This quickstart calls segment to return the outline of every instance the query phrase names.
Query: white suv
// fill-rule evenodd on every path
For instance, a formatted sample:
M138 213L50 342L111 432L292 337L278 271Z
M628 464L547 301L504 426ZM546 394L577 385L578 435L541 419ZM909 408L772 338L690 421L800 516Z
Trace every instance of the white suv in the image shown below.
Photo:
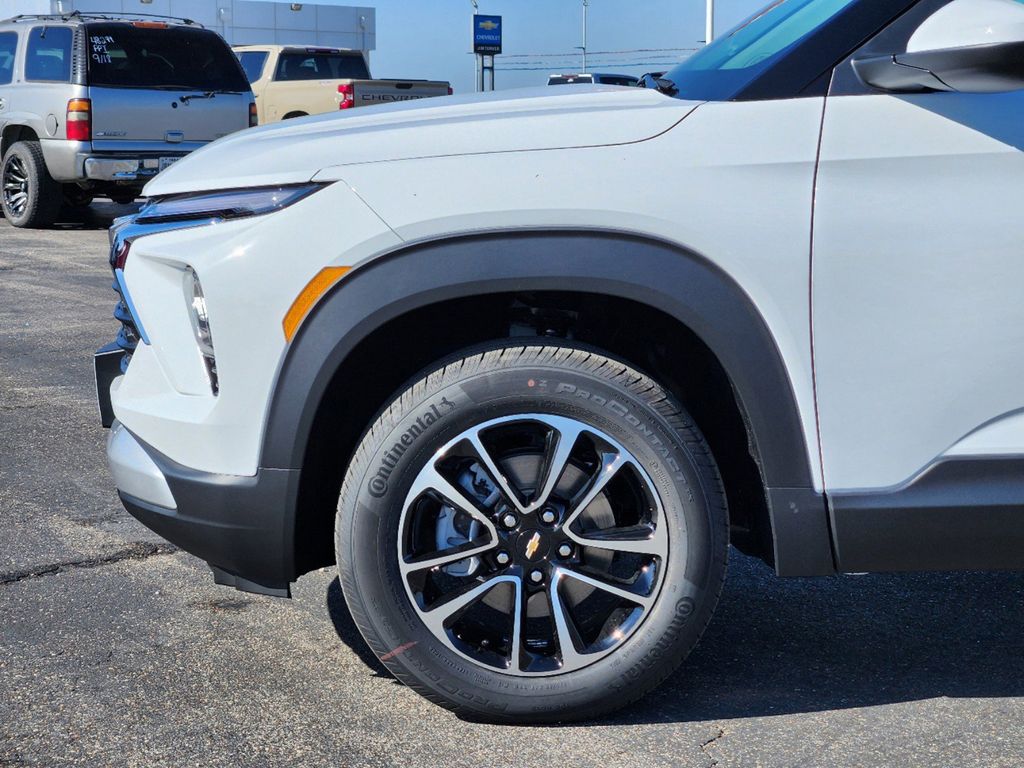
M644 694L671 672L696 642L712 613L725 576L728 544L763 558L783 577L879 570L1024 567L1024 5L1014 0L780 0L674 69L653 89L551 88L434 100L293 121L228 137L180 161L148 185L149 204L111 229L120 340L96 358L101 407L111 425L108 456L124 505L144 523L210 563L218 583L280 596L300 574L337 562L352 615L372 649L401 681L464 716L505 721L551 721L595 717Z

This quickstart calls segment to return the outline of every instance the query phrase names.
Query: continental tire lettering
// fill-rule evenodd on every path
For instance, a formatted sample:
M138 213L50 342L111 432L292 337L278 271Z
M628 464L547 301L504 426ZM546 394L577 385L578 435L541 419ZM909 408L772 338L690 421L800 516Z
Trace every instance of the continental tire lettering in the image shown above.
M565 394L589 401L602 408L606 408L617 416L623 419L646 439L664 461L671 471L676 477L685 481L685 476L679 463L673 455L672 448L664 443L652 429L631 413L625 405L613 399L608 399L604 397L579 388L574 384L562 382L556 385L555 394Z
M440 401L429 406L428 410L419 416L398 438L383 454L376 472L371 477L367 485L367 491L373 498L381 498L387 493L389 486L389 478L402 457L429 426L435 423L444 415L450 413L456 409L456 405L446 397L442 397Z
M670 649L683 627L693 614L696 606L694 600L689 597L685 597L676 602L673 620L662 634L659 639L642 657L620 676L616 682L610 686L615 690L620 690L642 676L644 672Z

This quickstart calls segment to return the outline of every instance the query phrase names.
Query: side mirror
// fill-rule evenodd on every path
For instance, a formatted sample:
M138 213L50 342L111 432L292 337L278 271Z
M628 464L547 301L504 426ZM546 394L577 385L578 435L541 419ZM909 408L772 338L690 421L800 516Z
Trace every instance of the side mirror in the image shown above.
M857 76L867 85L885 91L903 93L935 91L952 91L970 93L991 93L1024 89L1024 41L1018 42L963 47L854 59L852 64Z
M1024 89L1024 4L1016 0L953 0L926 19L910 38L906 52L854 59L852 63L855 73L867 85L880 90L901 93L948 91L975 93L1003 92Z

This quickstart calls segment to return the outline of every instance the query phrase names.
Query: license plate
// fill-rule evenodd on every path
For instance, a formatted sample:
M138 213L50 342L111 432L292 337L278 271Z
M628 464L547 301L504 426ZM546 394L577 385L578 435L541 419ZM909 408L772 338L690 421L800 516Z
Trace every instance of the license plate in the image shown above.
M161 157L159 161L159 170L162 171L180 159L180 157Z

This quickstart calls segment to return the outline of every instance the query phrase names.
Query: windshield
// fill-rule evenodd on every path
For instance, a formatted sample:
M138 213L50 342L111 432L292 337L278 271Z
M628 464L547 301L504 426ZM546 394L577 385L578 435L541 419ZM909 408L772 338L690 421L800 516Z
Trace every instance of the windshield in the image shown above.
M814 31L857 0L776 0L665 74L676 86L680 98L699 100L728 100L770 67L790 49Z
M173 26L137 26L129 24L94 24L88 26L88 81L91 86L128 88L171 89L229 92L246 92L249 88L238 61L222 38L210 30Z

